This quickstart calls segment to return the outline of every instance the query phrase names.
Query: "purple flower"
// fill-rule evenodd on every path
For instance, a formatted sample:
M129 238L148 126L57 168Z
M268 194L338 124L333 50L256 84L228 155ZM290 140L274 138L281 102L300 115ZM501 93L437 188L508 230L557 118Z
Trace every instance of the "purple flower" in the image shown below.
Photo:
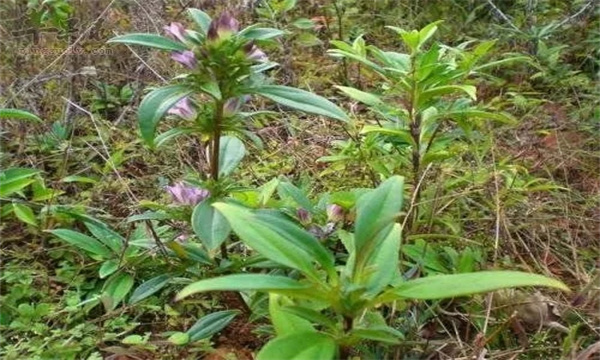
M219 19L214 19L210 24L207 34L208 40L217 40L226 39L239 31L239 23L227 10L220 15Z
M172 107L166 112L172 115L176 115L187 120L191 120L197 117L196 111L192 107L189 98L185 97L180 100Z
M251 96L247 95L243 95L243 96L228 99L224 104L223 113L225 117L230 117L234 115L238 112L242 105L249 101Z
M191 69L195 68L197 64L197 60L194 53L192 51L186 50L187 51L180 52L176 52L172 53L171 58L174 60Z
M185 205L194 206L204 200L210 196L210 192L207 190L185 185L183 182L179 182L174 185L165 187L165 188L172 198L174 203L178 205Z
M253 43L251 42L244 46L244 50L247 54L247 58L250 60L261 62L267 62L268 58L266 54L259 48Z
M344 211L342 207L336 204L332 204L327 207L327 211L328 221L333 222L338 222L344 219Z
M182 234L180 235L173 240L177 242L183 244L188 242L188 239L191 237L187 234Z
M297 216L300 222L304 225L306 225L310 223L312 219L311 220L311 215L307 210L303 208L299 208L297 211Z
M166 26L163 28L167 33L170 36L174 39L184 42L185 40L185 33L186 31L182 24L177 22L173 22L168 26Z

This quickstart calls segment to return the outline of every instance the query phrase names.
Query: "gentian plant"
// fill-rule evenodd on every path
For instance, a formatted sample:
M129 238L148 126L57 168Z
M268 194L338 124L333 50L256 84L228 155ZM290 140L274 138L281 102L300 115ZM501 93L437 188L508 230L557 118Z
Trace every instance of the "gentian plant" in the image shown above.
M182 73L174 78L169 85L154 89L147 94L139 106L138 119L142 138L149 147L155 148L180 135L196 135L207 148L210 172L201 182L196 190L188 189L190 185L178 184L168 188L176 203L195 207L192 216L192 226L196 234L210 253L220 248L222 257L227 259L227 250L224 242L229 236L230 226L222 215L209 205L217 200L226 198L236 187L227 178L236 168L245 155L245 146L238 137L256 139L254 135L246 129L244 119L248 114L240 111L244 104L253 96L265 97L285 106L343 121L347 120L346 114L330 101L309 92L295 88L269 84L264 72L276 66L259 47L260 43L269 41L284 34L280 30L260 27L255 25L241 29L238 21L228 11L213 19L199 9L189 9L189 15L196 25L195 29L186 29L181 23L173 23L165 28L167 36L152 34L129 34L115 37L108 42L145 46L169 51L173 61L181 65ZM166 115L176 118L179 125L157 135L157 130L160 120Z
M201 280L185 287L178 295L179 300L196 293L210 291L261 291L270 293L270 315L277 335L258 354L257 360L304 359L325 360L350 358L352 347L365 340L391 344L401 343L404 334L387 324L380 312L381 306L395 302L396 310L408 309L410 299L429 300L457 297L496 290L502 288L522 286L547 286L568 290L561 282L539 275L513 271L487 271L407 279L402 274L399 259L402 229L400 223L404 183L402 177L393 176L376 188L361 195L355 204L356 216L353 233L343 231L338 233L348 255L344 261L329 250L314 236L282 215L271 211L253 210L236 205L220 202L212 205L228 220L236 234L250 247L266 258L294 272L296 276L285 276L263 273L237 274ZM339 217L340 208L330 207L330 216ZM306 213L298 216L307 219Z
M428 45L438 28L440 21L430 24L419 30L408 31L397 27L388 26L398 37L406 52L386 51L366 43L361 35L351 43L335 40L331 42L335 49L328 50L331 56L359 63L362 69L371 73L381 80L380 85L369 91L343 86L337 88L347 96L367 106L374 115L374 119L365 125L361 130L363 146L359 154L369 153L369 149L378 151L364 160L378 172L388 172L384 163L392 163L386 158L394 152L399 162L397 168L409 169L414 201L417 205L426 183L421 181L425 168L431 164L439 164L443 161L458 155L456 143L461 140L475 139L480 121L514 122L510 115L477 104L477 89L473 84L473 79L485 70L508 63L525 60L522 56L509 56L499 60L486 62L481 61L494 45L494 41L483 42L470 50L466 49L470 42L458 46L454 48L437 43ZM408 222L410 228L418 223L419 208L415 207ZM333 161L347 160L347 154L342 153L337 156L331 156L322 160ZM374 146L373 142L378 141L386 146Z

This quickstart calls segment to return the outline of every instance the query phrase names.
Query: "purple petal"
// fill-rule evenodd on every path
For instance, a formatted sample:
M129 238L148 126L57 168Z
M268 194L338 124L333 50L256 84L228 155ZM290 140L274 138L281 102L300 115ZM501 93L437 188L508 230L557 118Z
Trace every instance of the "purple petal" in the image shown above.
M268 61L268 58L266 54L259 48L255 45L253 43L247 51L247 58L251 60L260 62L264 62Z
M166 112L172 115L176 115L185 119L190 120L194 119L197 115L195 110L192 108L190 100L187 97L180 100L171 108Z
M304 225L306 225L310 223L311 221L311 216L309 212L305 209L303 208L299 208L297 211L297 216L300 222Z
M166 26L163 28L167 33L169 35L173 38L182 42L186 41L185 40L185 31L186 31L182 24L177 22L173 22L168 26Z
M224 116L229 117L234 115L239 111L243 104L244 104L250 100L250 96L248 95L242 95L244 96L233 98L231 98L226 101L224 105Z
M178 62L191 69L195 68L197 64L197 60L194 53L192 51L186 50L187 51L179 52L174 52L171 56L172 59Z
M221 39L225 39L238 32L239 30L239 23L227 10L220 15L219 19L214 19L211 23L207 35L208 39L213 40Z
M327 209L328 221L333 222L337 222L342 220L344 216L344 212L343 208L336 204L332 204L327 207Z
M186 185L181 182L179 182L172 186L167 186L166 189L172 197L173 201L176 205L183 205L194 206L196 205L210 196L210 192L208 190Z

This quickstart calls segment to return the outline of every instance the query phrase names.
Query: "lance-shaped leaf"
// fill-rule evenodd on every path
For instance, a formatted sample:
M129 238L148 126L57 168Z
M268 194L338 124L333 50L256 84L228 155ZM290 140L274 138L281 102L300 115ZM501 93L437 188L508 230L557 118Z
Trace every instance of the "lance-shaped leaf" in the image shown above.
M399 176L393 176L385 181L375 189L359 198L357 204L357 216L356 220L354 244L356 253L356 266L355 271L360 272L367 262L375 248L378 247L392 229L395 217L399 214L403 201L403 189L404 179Z
M189 10L188 8L188 13L197 25L201 28L203 35L206 35L210 26L210 24L212 20L210 16L204 12L198 9L194 8L190 8Z
M350 87L340 86L335 86L345 94L351 98L360 102L367 105L375 107L382 105L383 103L379 96Z
M226 310L209 314L201 318L186 332L189 336L189 341L193 342L208 338L217 333L227 326L240 312L237 310Z
M348 116L337 106L328 100L320 96L314 94L310 92L291 87L276 85L266 85L254 90L255 93L268 98L282 105L286 106L309 113L312 113L326 116L346 122L349 121Z
M398 270L401 234L401 225L395 224L391 232L386 236L381 244L374 250L365 267L367 276L367 286L368 292L372 295L377 295L389 285L395 279L400 275Z
M162 274L144 282L135 289L129 300L129 304L134 304L154 294L166 286L170 282L171 278L170 275Z
M102 298L106 311L114 310L119 303L125 298L132 288L134 283L134 279L130 274L126 273L117 273L106 282Z
M396 129L386 128L378 126L372 125L365 125L361 131L361 133L367 134L370 133L376 133L394 137L403 142L411 145L415 144L414 140L408 130L400 129Z
M210 201L201 201L195 208L192 215L192 227L197 236L202 242L208 251L212 251L218 248L227 238L231 232L231 228L226 218L211 205Z
M154 48L165 50L174 51L183 51L188 50L186 46L181 43L162 36L153 34L137 33L133 33L115 37L108 40L108 43L121 43L131 45L139 45Z
M425 300L449 298L470 295L478 293L488 292L506 288L530 286L542 286L556 288L566 291L570 291L566 285L557 280L536 274L514 271L482 271L480 272L432 276L409 281L402 283L394 289L390 291L390 294L397 298L404 298L421 299Z
M219 172L219 176L226 176L230 174L234 171L245 156L245 147L242 141L235 137L229 136L222 136L220 139Z
M0 109L0 119L12 119L30 121L37 122L39 123L44 122L39 117L26 111L17 109Z
M91 237L81 233L67 229L57 229L51 230L49 232L72 245L77 247L92 254L97 255L103 258L109 258L112 254L110 250L106 247L99 241Z
M287 298L283 296L271 293L269 296L269 311L270 319L275 329L276 334L279 336L284 336L293 333L311 331L315 331L311 323L303 318L289 312L282 310L283 306L293 304L293 302Z
M187 286L177 294L176 300L180 300L186 297L196 293L212 291L243 291L247 290L268 291L286 293L296 291L307 290L309 286L287 277L261 274L238 274L197 281Z
M257 360L332 360L336 354L337 346L335 342L332 338L325 334L317 332L299 332L276 338L272 340L263 347L257 356Z
M270 227L268 223L257 214L251 212L247 209L237 206L219 203L214 205L227 219L238 236L249 246L267 258L285 266L299 270L308 275L317 278L317 274L312 263L315 259L310 257L309 254L295 244L290 242L284 237Z
M258 25L254 25L246 28L239 32L239 36L245 38L249 40L266 40L281 36L285 33L279 29L269 28L263 28L256 26Z
M157 125L160 120L169 109L175 105L178 101L194 92L186 86L178 85L172 85L156 89L146 95L140 104L138 111L138 119L142 137L149 146L154 146L154 139Z

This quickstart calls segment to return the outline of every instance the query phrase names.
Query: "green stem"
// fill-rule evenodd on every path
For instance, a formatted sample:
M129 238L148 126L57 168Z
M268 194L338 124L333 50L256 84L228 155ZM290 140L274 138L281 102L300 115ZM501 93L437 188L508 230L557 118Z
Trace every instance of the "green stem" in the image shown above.
M211 147L211 155L210 164L211 176L212 180L216 183L219 179L219 165L220 145L221 129L223 117L223 108L224 104L223 101L217 101L215 104L215 110L213 128L213 135ZM229 259L226 244L222 242L220 249L222 259Z

